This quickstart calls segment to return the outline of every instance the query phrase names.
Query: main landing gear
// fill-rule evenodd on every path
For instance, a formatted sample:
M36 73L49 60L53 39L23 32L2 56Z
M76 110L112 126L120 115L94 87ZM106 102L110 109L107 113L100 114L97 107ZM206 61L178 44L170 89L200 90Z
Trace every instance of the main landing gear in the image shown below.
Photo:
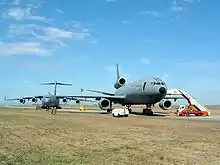
M143 113L144 115L153 116L153 112L150 104L147 104L146 107L146 109L143 109Z
M110 102L110 106L107 110L107 113L111 113L113 109L112 106L112 102Z

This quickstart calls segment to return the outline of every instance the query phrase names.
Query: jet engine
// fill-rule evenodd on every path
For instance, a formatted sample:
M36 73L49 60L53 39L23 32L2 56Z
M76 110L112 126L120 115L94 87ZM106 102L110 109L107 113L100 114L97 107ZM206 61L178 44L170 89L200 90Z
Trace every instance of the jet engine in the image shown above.
M164 110L169 110L172 106L172 102L169 100L161 100L159 104L159 107Z
M37 102L37 98L32 98L32 102L36 103Z
M117 89L123 86L124 84L125 86L126 80L125 78L121 78L119 79L115 82L114 87Z
M62 101L64 102L62 103L67 103L67 99L65 98L64 97Z
M76 104L80 104L80 100L76 100Z
M110 105L110 101L107 99L102 98L102 99L99 100L98 104L99 108L103 110L107 110Z
M20 99L19 102L23 104L25 103L25 99Z

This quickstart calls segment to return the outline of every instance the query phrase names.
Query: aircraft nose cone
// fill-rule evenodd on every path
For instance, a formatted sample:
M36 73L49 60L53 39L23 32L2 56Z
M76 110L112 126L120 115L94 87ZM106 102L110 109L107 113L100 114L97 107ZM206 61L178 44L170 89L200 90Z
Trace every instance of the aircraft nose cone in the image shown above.
M161 94L165 94L167 92L166 88L162 87L161 88L160 86L159 91Z

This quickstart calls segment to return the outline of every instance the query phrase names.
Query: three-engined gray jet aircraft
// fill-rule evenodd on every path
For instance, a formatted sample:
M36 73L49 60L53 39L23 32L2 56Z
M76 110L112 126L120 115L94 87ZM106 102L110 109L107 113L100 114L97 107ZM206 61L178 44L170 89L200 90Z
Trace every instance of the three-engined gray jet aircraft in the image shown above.
M8 101L20 100L18 101L23 104L27 101L25 100L32 100L33 103L37 103L38 99L42 101L41 106L38 106L35 108L40 109L48 109L52 108L61 109L60 102L61 98L62 100L62 102L66 104L68 100L75 100L75 101L78 105L82 99L77 99L73 97L63 96L61 96L57 95L57 87L58 85L67 86L71 86L72 84L61 83L56 81L55 82L49 83L43 83L40 85L54 85L54 94L43 95L39 96L31 96L19 98L7 99L5 96L5 100Z
M105 94L101 96L89 95L80 96L74 95L76 96L70 96L68 97L81 98L94 98L98 101L98 105L100 109L105 110L107 110L107 112L111 112L113 108L112 109L112 104L119 104L123 106L126 106L129 110L131 113L131 106L134 105L146 105L146 109L143 109L143 113L149 115L153 115L152 106L153 106L157 103L159 103L159 107L164 110L168 110L172 107L172 103L169 99L181 99L184 97L178 96L168 96L166 83L161 79L157 77L152 77L141 79L131 83L126 84L126 79L122 77L120 77L119 71L118 64L116 64L117 72L117 79L113 87L117 90L113 93L105 92L94 90L86 90L88 91L103 94Z

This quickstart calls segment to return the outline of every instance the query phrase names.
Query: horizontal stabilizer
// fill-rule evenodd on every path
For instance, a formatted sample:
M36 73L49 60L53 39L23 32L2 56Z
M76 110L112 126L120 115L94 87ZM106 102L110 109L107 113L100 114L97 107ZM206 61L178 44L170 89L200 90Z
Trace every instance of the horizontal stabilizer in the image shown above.
M61 85L68 86L72 86L72 84L66 83L52 82L50 83L41 83L41 85Z

